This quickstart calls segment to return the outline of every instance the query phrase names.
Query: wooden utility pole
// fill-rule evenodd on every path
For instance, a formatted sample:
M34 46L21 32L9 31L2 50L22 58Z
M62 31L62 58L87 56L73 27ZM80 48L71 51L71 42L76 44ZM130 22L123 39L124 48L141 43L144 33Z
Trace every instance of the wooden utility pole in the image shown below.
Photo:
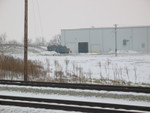
M117 24L115 24L115 56L117 56Z
M27 81L28 79L28 0L25 0L25 13L24 17L25 15L24 20L24 81Z

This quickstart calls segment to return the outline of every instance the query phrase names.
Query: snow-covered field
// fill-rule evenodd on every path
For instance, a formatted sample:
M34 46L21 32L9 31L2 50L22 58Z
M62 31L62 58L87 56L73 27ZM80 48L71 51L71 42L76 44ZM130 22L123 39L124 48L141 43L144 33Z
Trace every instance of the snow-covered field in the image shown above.
M116 58L114 54L105 55L91 54L79 54L61 55L54 52L52 52L46 51L46 48L38 49L40 48L35 48L31 47L33 48L29 48L29 59L32 60L36 60L41 61L42 64L47 72L47 76L43 77L54 78L55 72L61 71L63 74L63 76L71 76L75 75L76 77L80 77L90 79L95 82L99 83L114 84L119 81L121 81L120 84L127 83L125 84L132 85L150 85L150 54L142 54L135 52L130 51L128 52L120 52ZM10 54L16 57L23 58L23 56L22 52L14 52ZM21 51L22 49L18 50L16 51Z
M52 70L50 74L53 76L55 68L55 66L54 62L57 61L59 62L60 66L65 73L66 65L65 61L67 60L69 61L68 66L68 72L73 73L74 73L73 66L75 66L82 69L83 75L83 76L87 77L91 75L92 78L101 79L101 77L116 80L121 80L130 81L136 83L150 83L150 69L149 71L150 65L150 55L137 55L127 56L127 55L115 57L112 55L80 55L76 56L32 56L28 58L34 60L39 60L43 62L43 65L47 66L48 60L50 64L50 69ZM101 76L100 74L101 72Z

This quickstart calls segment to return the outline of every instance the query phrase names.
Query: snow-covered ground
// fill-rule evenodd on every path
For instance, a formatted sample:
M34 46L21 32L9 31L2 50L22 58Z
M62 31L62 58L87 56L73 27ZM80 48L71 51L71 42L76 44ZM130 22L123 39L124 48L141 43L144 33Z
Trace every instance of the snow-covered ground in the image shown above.
M46 51L46 48L39 48L29 47L29 60L37 60L41 62L47 72L46 78L54 78L55 72L58 71L62 71L65 76L72 75L76 75L77 77L81 76L90 79L95 83L99 80L103 80L109 84L113 81L122 81L130 83L129 85L143 85L150 86L150 54L142 54L135 52L130 51L126 52L121 51L116 58L112 53L107 55L93 54L78 54L62 55L55 53L57 52L52 52ZM128 104L146 106L150 106L150 94L135 93L113 92L103 91L73 90L69 89L49 88L50 89L44 88L36 88L36 90L30 91L33 88L29 87L18 87L14 86L0 85L0 94L3 95L25 96L32 97L38 97L63 99L76 100L88 101L101 102L110 102L120 104ZM28 108L16 107L4 106L0 106L0 113L66 113L66 111L38 109ZM20 48L16 48L12 51L7 53L7 55L11 55L15 57L23 58L23 49L21 46ZM11 87L10 89L9 91L9 87Z
M80 112L66 111L61 110L57 110L43 109L38 109L26 107L27 108L22 107L12 106L0 106L0 113L82 113Z
M61 99L74 100L83 101L100 102L122 104L135 105L146 106L150 106L150 94L140 93L126 92L108 91L86 90L62 88L52 88L38 87L24 86L6 85L0 85L0 94L3 95L20 96L31 97L46 98L55 99L53 98Z
M26 107L27 108L22 107L10 106L1 106L0 104L0 113L81 113L79 112L73 112L69 111L55 110L42 109L38 109Z
M47 48L41 48L29 47L29 58L30 60L34 60L41 61L42 64L47 72L47 77L50 78L48 77L54 78L55 72L58 71L62 71L64 76L75 75L78 77L92 79L93 82L98 81L102 82L101 80L101 79L105 80L103 82L107 82L107 84L113 84L110 82L122 81L132 85L136 83L136 85L150 85L150 54L141 54L137 52L133 51L119 51L119 53L117 57L113 54L112 53L107 55L93 54L78 54L62 55L58 54L55 52L50 52L45 49ZM19 47L20 48L15 48L15 51L9 53L9 55L12 55L16 57L23 58L23 48Z
M107 103L125 104L130 105L146 106L150 107L150 94L138 93L126 92L122 92L104 91L100 91L92 90L94 91L88 90L71 89L59 88L49 88L25 86L6 85L0 85L0 94L2 95L21 96L26 97L30 97L56 99L63 99L81 101L102 102ZM29 113L65 113L65 111L53 110L38 109L28 108L14 107L4 106L0 106L0 113L24 113L24 112ZM18 108L21 111L19 112L18 112ZM71 112L74 113L76 112Z
M82 69L83 75L83 76L87 77L91 75L92 78L101 79L101 76L104 78L106 78L114 80L122 80L129 81L135 83L150 83L150 69L149 71L150 65L150 55L121 55L117 57L114 57L114 55L89 55L83 54L85 55L78 55L74 56L70 55L66 56L29 56L29 59L34 60L38 60L42 61L44 66L48 66L48 61L51 71L50 75L53 76L55 69L55 63L53 62L57 61L60 65L60 67L65 73L66 69L66 60L68 60L68 67L67 71L71 73L75 73L78 74L77 70L74 69L74 67L77 69Z

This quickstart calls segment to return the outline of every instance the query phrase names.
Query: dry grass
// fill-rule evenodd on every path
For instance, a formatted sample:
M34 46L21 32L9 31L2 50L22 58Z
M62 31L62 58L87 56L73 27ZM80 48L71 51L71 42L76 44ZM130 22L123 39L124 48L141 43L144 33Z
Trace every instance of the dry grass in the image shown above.
M3 79L11 79L9 78L14 79L12 78L19 79L23 79L24 67L24 61L22 59L11 57L13 56L8 56L0 55L0 78ZM42 66L41 66L39 61L28 61L28 72L30 80L34 78L36 78L43 74L44 72L44 70Z
M70 65L69 65L69 60L65 60L64 62L66 65L65 67L61 66L61 64L56 60L54 61L54 65L55 69L53 71L49 62L50 62L47 58L46 61L46 66L45 71L42 65L41 67L41 62L39 61L28 61L28 71L29 77L28 77L30 81L43 81L52 82L71 83L95 83L105 85L125 85L129 86L134 85L139 85L137 82L137 72L136 68L134 68L135 78L135 83L132 83L129 78L129 72L130 70L126 67L122 68L117 66L114 66L114 68L112 68L114 76L114 79L109 77L110 72L109 74L110 69L109 64L111 63L107 63L107 67L106 65L103 66L100 61L99 64L99 77L101 78L96 78L98 79L92 77L92 71L90 70L89 69L86 73L83 69L83 68L74 63L70 63ZM23 80L24 66L24 62L22 59L16 58L9 56L0 55L0 79L10 79ZM106 74L102 72L102 66L104 67L105 71L107 71ZM123 79L123 76L125 76L129 79L127 81ZM68 68L68 67L71 66L73 70L71 72ZM150 84L142 83L141 85L143 85L150 86ZM54 71L54 75L52 74ZM124 70L124 75L123 73Z

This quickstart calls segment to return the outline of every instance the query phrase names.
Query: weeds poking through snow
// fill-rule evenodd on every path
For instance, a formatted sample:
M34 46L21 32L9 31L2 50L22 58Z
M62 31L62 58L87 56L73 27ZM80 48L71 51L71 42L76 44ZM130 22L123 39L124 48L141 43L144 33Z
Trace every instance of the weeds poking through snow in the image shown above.
M66 76L68 76L68 70L69 60L67 59L65 59L66 71Z
M125 71L128 78L128 81L130 81L129 76L129 70L127 66L125 66Z
M104 79L103 78L102 71L102 64L99 60L98 64L100 71L100 80Z
M78 83L95 83L109 85L131 85L131 81L130 83L131 78L133 78L132 82L133 81L136 85L138 81L137 80L138 76L137 73L137 69L135 66L131 68L132 70L128 69L130 68L126 66L121 66L118 64L113 64L110 59L108 59L104 62L102 61L96 62L97 67L95 68L99 71L95 73L90 70L92 69L84 70L87 69L81 66L80 65L80 64L73 62L69 61L71 60L66 59L62 62L60 62L64 64L59 64L61 63L57 60L54 61L54 67L53 71L51 66L53 66L50 62L48 58L45 59L46 62L45 69L41 66L41 62L39 61L29 61L29 75L30 80L37 81L59 82L63 82ZM13 79L19 80L23 80L23 60L11 57L4 56L0 56L0 79L9 79L15 80ZM95 74L93 73L98 74L98 79L94 78L93 74ZM133 77L131 77L129 75L131 70Z
M79 73L79 82L82 83L83 72L83 68L79 67L78 69Z
M123 72L122 74L123 68L121 66L119 69L120 81L123 81L123 75L122 77ZM124 84L123 82L122 86Z
M46 58L46 70L48 74L52 73L51 72L50 64L49 59ZM49 76L50 76L51 75L49 75Z
M87 75L88 77L86 78L88 78L90 83L92 83L92 74L91 69L89 69Z
M137 80L137 68L135 66L133 70L134 70L135 80L135 84Z
M73 74L74 75L76 75L76 66L74 62L72 62Z
M63 82L63 79L64 73L62 69L62 67L57 60L54 61L55 69L54 76L56 81Z
M109 59L107 59L107 64L108 68L111 63Z
M117 68L115 64L114 66L112 66L114 78L114 80L117 80Z

